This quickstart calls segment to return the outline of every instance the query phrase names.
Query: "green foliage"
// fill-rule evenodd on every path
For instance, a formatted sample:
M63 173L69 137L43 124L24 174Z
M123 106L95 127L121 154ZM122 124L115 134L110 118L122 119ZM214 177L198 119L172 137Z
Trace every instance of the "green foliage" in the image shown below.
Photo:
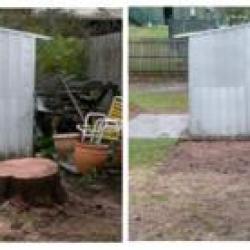
M247 22L249 22L250 18L250 8L242 7L229 7L231 8L225 7L227 8L222 8L222 11L226 18L229 25L233 25L242 23Z
M39 137L35 142L35 151L45 157L52 158L54 153L55 153L55 149L53 139L50 137Z
M250 17L250 8L240 7L227 7L222 9L225 15L228 16L241 16Z
M50 41L42 42L38 47L38 76L45 74L51 74L56 73L70 75L74 75L78 78L85 78L86 74L87 60L87 43L81 39L73 38L64 38L61 36L57 36Z
M0 26L21 30L44 34L53 36L60 35L66 37L70 37L75 36L80 38L85 37L88 33L88 22L82 19L75 15L70 11L65 11L61 9L46 9L37 12L32 9L0 9Z
M88 27L86 22L71 12L66 12L61 9L49 9L37 12L31 9L4 9L0 11L0 26L37 33L39 33L50 36L54 39L48 42L38 42L38 79L41 75L48 74L60 73L69 74L73 74L80 78L84 77L86 73L86 43L83 39L88 38Z
M37 33L53 36L60 35L64 37L73 37L84 38L90 35L95 35L117 31L121 31L121 21L117 20L103 20L105 19L100 20L86 19L81 17L81 15L77 15L73 10L58 8L59 9L46 8L38 10L34 9L0 9L0 26Z
M92 168L94 169L89 170L89 172L84 175L81 176L78 180L77 185L82 186L86 186L84 187L89 186L95 184L98 178L100 178L100 174L96 168Z

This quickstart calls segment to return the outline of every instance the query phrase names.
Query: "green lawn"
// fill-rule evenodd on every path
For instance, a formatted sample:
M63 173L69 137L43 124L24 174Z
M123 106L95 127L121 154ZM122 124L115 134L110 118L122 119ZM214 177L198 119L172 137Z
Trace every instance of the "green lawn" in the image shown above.
M147 27L142 27L130 26L129 29L129 36L130 40L137 40L143 38L168 38L169 33L168 32L168 26L160 25L159 26Z
M180 92L168 93L170 92L147 92L141 91L135 90L137 91L130 90L130 105L138 107L141 110L145 112L160 113L170 113L177 112L179 113L186 112L188 104L187 97L186 93Z
M156 162L161 160L167 155L171 148L175 145L177 141L174 139L160 138L162 139L130 139L129 144L129 155L130 167L149 167L153 166Z
M138 73L146 72L155 72L155 73L159 72L163 72L163 73L167 71L171 72L175 72L187 71L186 67L186 63L184 58L158 58L153 60L152 58L145 58L141 57L143 58L130 58L129 63L129 68L130 72L140 72Z

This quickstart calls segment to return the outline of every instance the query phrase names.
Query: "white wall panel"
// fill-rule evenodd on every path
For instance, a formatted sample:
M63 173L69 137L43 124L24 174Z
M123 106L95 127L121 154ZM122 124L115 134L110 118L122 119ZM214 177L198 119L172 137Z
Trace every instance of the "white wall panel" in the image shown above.
M34 90L35 64L35 38L24 33L20 32L13 32L0 29L0 157L1 159L5 158L23 156L28 156L32 154L33 142L33 122L34 100L33 102Z
M189 41L189 92L190 118L190 133L195 136L250 136L250 111L249 107L250 95L249 88L250 81L249 66L250 60L249 47L248 49L250 25L242 25L242 26L202 33L192 36Z

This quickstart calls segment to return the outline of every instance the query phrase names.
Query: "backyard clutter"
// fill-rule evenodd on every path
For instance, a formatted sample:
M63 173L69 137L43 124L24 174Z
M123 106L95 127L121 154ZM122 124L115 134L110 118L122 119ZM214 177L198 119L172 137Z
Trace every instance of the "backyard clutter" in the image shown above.
M8 63L2 66L0 83L1 95L0 115L1 119L0 130L0 241L73 241L77 242L88 241L121 241L121 162L122 108L121 85L120 70L121 35L118 29L120 20L118 20L115 32L105 33L105 29L93 32L94 27L87 27L85 31L71 29L84 26L81 17L55 10L52 15L45 10L38 13L28 10L24 12L16 10L14 14L9 10L10 15L22 16L20 23L24 20L29 29L34 29L33 25L48 36L13 30L0 29L1 38L5 41L2 45L1 56ZM88 138L77 127L84 124L86 119L93 136ZM116 98L120 99L118 113L119 117L109 116ZM116 57L117 63L112 69L106 65L110 63L111 56ZM89 113L98 113L101 119L88 119ZM54 28L58 20L65 25L55 32ZM97 58L102 63L93 67L93 59ZM68 26L66 21L72 15L73 22ZM53 22L46 23L48 15ZM7 18L8 26L14 24ZM94 48L103 43L102 49ZM90 31L99 36L91 36ZM110 53L107 59L107 49ZM7 67L13 67L10 72ZM102 18L101 24L106 21ZM86 23L90 26L94 23ZM70 37L64 35L70 33Z
M116 96L119 90L117 85L110 82L106 84L99 81L88 81L82 82L63 75L59 75L53 81L55 93L53 97L54 103L45 101L51 98L50 94L51 92L42 86L43 92L41 89L38 91L40 102L45 109L37 108L38 118L42 117L41 121L38 128L39 132L43 135L47 135L52 134L56 152L56 157L62 167L72 172L81 172L85 174L94 168L100 168L106 166L109 159L112 163L112 158L116 158L116 151L112 151L112 145L115 143L118 147L121 143L121 132L122 124L121 120L122 114L122 100L121 96ZM60 86L64 88L58 93L56 86ZM48 125L48 120L50 123L50 128Z
M117 159L122 156L120 156L121 141L122 121L122 100L121 96L115 96L112 101L111 106L107 115L99 112L91 112L87 114L85 119L83 125L77 125L77 129L81 132L81 144L77 144L75 148L74 158L76 166L78 167L81 172L86 172L90 167L95 167L99 168L105 165L110 157L112 162L115 162L111 159ZM111 148L111 145L116 148L113 152ZM119 164L121 167L121 158Z

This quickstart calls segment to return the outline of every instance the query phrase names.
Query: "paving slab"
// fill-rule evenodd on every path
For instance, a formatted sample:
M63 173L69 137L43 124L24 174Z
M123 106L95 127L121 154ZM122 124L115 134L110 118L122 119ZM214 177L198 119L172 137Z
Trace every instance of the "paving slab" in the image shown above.
M182 92L187 93L188 88L188 84L186 83L173 83L169 84L163 83L159 83L155 84L155 82L153 83L147 83L143 82L141 83L133 83L130 85L130 89L137 91L144 92L150 92L154 93L163 92L170 92L168 93L175 92Z
M188 122L189 118L188 114L140 114L131 120L129 124L129 137L132 138L181 138L185 137L186 132L188 127Z

